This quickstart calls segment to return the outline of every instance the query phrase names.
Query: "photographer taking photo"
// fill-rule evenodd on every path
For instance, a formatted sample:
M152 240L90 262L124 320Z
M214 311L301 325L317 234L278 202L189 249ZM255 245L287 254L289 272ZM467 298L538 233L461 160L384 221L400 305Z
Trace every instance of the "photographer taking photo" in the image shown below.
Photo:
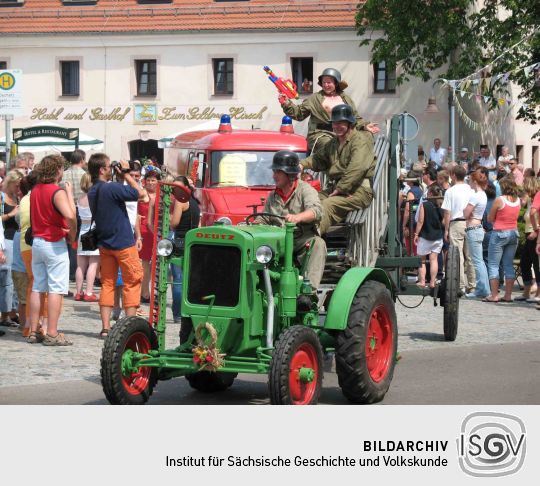
M138 185L137 181L130 175L130 164L126 161L112 164L108 156L102 153L91 155L88 164L88 168L93 185L88 194L89 205L94 219L101 262L101 279L102 287L99 301L102 323L100 337L104 338L109 334L111 314L114 303L114 292L119 266L122 272L123 284L122 300L126 316L134 316L140 303L140 290L143 272L137 249L134 234L129 219L125 203L130 201L134 202L147 197L146 191ZM117 182L111 182L114 169L116 173Z

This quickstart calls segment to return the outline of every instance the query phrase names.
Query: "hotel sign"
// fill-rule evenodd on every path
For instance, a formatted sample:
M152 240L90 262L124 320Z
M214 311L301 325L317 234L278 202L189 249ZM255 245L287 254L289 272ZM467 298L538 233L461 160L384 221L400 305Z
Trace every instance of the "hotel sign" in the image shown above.
M232 120L263 120L265 112L269 109L266 105L254 105L244 106L240 105L228 106L201 106L197 105L185 106L161 106L153 104L136 104L132 106L67 108L62 106L54 107L35 107L31 109L30 120L49 121L103 121L120 122L129 121L128 114L133 113L134 124L156 124L162 121L190 120L205 121L220 118L222 114L229 114Z
M21 129L13 129L13 141L16 142L30 138L45 137L53 137L71 140L77 140L79 136L79 130L77 129L49 126L42 126L38 127L34 127Z

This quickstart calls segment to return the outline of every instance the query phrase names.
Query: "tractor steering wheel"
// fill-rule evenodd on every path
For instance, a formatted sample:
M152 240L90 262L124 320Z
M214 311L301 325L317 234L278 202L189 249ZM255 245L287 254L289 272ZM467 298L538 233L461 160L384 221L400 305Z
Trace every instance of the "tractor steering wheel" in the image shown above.
M252 218L259 216L263 216L274 217L276 218L285 220L285 217L273 214L274 213L264 212L256 212L249 214L245 219L245 223L249 225L252 224L250 221Z

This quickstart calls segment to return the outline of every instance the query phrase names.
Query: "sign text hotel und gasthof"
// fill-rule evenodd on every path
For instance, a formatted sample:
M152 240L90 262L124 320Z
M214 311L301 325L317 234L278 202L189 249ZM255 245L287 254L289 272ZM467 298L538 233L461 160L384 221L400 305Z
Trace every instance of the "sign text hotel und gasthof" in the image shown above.
M30 119L42 121L71 121L112 121L123 122L132 117L135 124L155 124L161 121L192 120L205 121L215 119L219 119L222 114L229 114L233 120L262 120L264 114L268 109L267 105L247 106L159 106L155 104L134 104L133 106L93 107L68 108L61 106L52 108L48 107L35 107L31 109Z

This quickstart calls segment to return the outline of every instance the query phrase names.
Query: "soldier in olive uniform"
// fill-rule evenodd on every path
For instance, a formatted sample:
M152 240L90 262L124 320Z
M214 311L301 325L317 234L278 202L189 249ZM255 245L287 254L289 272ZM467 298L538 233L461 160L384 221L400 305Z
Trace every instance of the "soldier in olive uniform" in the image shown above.
M331 116L332 124L335 135L331 141L325 145L322 151L317 151L301 162L302 168L317 171L327 171L327 181L325 189L319 193L323 209L323 216L320 223L319 228L321 234L326 233L331 225L344 221L349 211L368 207L373 199L372 180L375 169L374 143L372 134L366 131L359 131L355 129L356 120L351 106L344 104L333 107Z
M326 256L326 244L318 235L317 225L321 218L322 210L317 191L311 185L297 178L300 172L299 159L297 153L287 150L281 150L274 155L272 164L273 176L277 188L270 193L265 203L264 212L284 217L286 219L274 218L267 216L258 216L254 222L282 226L287 222L296 223L294 238L294 245L295 257L301 262L307 250L307 243L311 244L312 248L305 274L314 289L318 288L323 274Z
M366 129L376 134L379 130L376 124L368 124L359 117L352 99L342 91L348 87L346 82L341 80L341 75L338 70L331 68L326 68L318 78L318 84L322 89L304 100L301 105L296 105L283 94L279 94L279 101L285 114L297 121L301 121L309 117L307 141L311 152L322 150L325 144L333 138L332 124L330 120L330 115L334 105L345 104L351 106L353 116L357 119L357 129Z

